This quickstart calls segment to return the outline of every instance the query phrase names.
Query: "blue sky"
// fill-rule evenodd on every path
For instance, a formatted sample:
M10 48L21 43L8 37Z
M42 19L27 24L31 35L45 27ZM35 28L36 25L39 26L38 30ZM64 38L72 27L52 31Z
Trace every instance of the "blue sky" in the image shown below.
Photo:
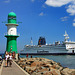
M8 32L7 31L7 27L4 25L7 23L1 23L5 21L7 22L7 18L8 14L12 11L16 13L17 17L17 22L23 22L18 25L17 29L19 34L20 32L20 36L17 40L18 51L22 50L26 44L30 44L30 40L32 36L33 42L33 44L36 45L38 44L38 40L40 36L41 36L45 37L48 44L51 43L55 42L56 41L63 41L64 39L63 34L65 33L65 29L69 35L70 39L71 40L75 41L75 0L0 0L0 51L3 52L6 50L6 44L7 40L4 36L4 33Z

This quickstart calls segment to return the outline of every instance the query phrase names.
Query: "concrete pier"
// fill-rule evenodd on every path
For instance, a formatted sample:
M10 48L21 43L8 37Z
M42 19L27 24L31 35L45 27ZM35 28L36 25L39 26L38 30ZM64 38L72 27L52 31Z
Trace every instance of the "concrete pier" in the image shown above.
M10 67L5 67L5 61L3 61L1 73L1 75L29 75L29 74L17 65L13 60L12 65L11 67L9 66Z

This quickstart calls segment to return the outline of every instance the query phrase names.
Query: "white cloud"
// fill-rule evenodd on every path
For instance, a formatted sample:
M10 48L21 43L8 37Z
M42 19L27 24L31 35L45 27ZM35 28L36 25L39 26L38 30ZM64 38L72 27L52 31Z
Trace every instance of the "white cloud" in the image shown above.
M45 4L46 4L50 6L56 7L60 7L67 4L73 0L46 0Z
M69 5L66 11L69 13L71 14L69 15L75 15L75 4L74 3L70 5Z
M5 0L4 3L9 3L11 1L9 0Z
M62 20L60 21L68 21L66 20L70 17L66 16L64 17L59 18Z
M75 23L73 23L74 28L75 27Z
M60 7L64 5L68 5L66 7L66 12L73 16L75 15L75 0L46 0L45 3L46 5L54 7ZM64 17L59 18L62 20L60 21L67 21L69 17L66 16ZM75 18L73 21L73 25L75 28Z
M46 0L45 3L46 5L54 7L60 7L67 4L69 6L66 7L66 11L71 15L75 15L75 0Z
M44 14L42 11L39 15L39 16L43 16Z

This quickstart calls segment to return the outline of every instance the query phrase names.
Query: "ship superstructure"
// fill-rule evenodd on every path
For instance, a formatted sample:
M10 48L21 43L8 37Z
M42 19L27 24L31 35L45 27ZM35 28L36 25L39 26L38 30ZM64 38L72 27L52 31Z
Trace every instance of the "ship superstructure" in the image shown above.
M66 50L74 50L75 48L75 42L73 41L68 41L69 37L66 31L65 30L65 35L64 35L65 37L64 44L65 42Z
M60 53L67 52L69 50L74 50L75 48L75 42L69 41L68 42L69 37L66 31L65 32L64 37L65 37L64 41L61 43L60 41L56 41L55 44L46 44L46 41L44 37L40 37L38 41L38 45L32 45L34 46L30 45L25 45L24 49L26 53L27 52L28 53L29 52L33 53L37 53L41 51L42 52L49 52L49 53L53 52L51 53L56 52L62 52Z

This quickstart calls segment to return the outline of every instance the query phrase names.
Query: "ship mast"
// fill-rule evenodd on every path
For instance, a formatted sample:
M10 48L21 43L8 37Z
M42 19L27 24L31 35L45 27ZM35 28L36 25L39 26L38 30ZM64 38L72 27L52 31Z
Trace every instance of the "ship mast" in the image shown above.
M65 36L64 42L68 41L69 37L66 31L65 32L64 36Z
M33 46L32 36L31 39L31 46Z

